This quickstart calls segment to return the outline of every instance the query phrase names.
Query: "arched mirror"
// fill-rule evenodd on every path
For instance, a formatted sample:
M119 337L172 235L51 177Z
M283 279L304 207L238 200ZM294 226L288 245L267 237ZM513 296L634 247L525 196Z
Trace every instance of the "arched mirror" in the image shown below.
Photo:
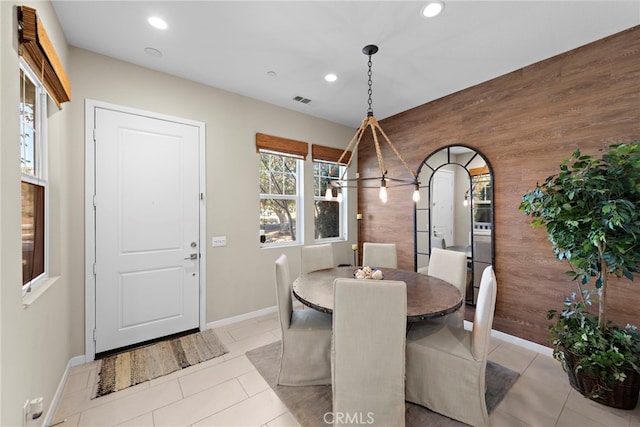
M466 299L467 304L475 305L482 272L489 265L493 265L493 211L493 175L491 166L482 154L471 148L458 145L443 148L431 154L425 159L417 170L419 176L421 197L415 207L414 220L415 240L414 244L415 270L427 274L430 254L433 247L466 252L468 261Z

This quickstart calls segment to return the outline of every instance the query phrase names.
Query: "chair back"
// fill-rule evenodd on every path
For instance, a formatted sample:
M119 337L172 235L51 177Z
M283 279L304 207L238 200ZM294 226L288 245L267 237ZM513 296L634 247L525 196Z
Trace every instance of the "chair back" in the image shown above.
M327 244L304 246L301 249L301 273L304 274L314 271L335 267L333 249L331 244L327 243Z
M445 238L432 236L431 239L431 247L433 248L446 249L446 243Z
M438 278L452 284L458 288L464 298L466 289L467 277L467 260L466 253L450 250L441 249L437 248L433 248L430 255L428 270L428 275Z
M281 254L275 263L275 272L276 294L278 309L278 313L282 330L284 331L290 328L291 314L293 310L291 290L290 268L287 256L285 254Z
M483 272L474 316L474 321L472 335L472 351L474 359L479 360L486 359L488 352L491 331L495 308L497 291L497 282L492 266L487 266Z
M406 326L406 282L385 280L381 281L337 278L334 283L333 335L332 360L333 414L338 415L359 416L358 422L371 425L386 426L404 426L405 414L405 348ZM336 419L333 425L345 425Z
M369 266L383 268L397 268L397 251L395 243L377 243L365 242L363 245L363 266Z

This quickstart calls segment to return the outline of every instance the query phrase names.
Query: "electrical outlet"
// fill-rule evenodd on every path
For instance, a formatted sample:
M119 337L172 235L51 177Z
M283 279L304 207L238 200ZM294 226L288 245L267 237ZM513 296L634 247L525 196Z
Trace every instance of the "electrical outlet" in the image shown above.
M30 411L32 415L32 419L36 419L43 415L43 397L39 397L30 401Z
M227 244L227 237L225 236L216 236L212 237L212 247L219 247L226 246Z

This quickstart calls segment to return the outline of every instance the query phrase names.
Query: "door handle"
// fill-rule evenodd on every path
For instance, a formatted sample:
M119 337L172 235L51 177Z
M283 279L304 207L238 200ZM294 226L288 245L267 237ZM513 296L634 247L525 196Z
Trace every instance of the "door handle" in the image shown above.
M190 256L183 259L187 260L197 260L198 258L198 253L192 253L189 255Z

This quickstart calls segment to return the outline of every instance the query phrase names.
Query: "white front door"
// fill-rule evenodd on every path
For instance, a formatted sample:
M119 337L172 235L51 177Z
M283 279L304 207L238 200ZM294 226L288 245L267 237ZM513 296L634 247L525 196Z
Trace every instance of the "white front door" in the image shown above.
M454 182L454 173L450 171L440 169L433 174L432 217L432 237L444 238L446 246L454 245L454 219L453 204Z
M95 147L95 331L94 336L96 353L121 347L199 327L200 199L199 152L200 130L197 126L104 108L95 108Z

